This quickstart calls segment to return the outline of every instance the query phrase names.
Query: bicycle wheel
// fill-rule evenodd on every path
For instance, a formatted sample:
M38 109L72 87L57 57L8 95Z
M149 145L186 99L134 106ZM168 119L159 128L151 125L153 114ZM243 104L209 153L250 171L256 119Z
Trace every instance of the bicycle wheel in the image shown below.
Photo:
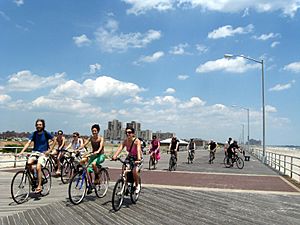
M121 207L124 199L125 189L125 184L123 179L121 177L116 183L113 190L112 201L112 206L115 211L118 211Z
M142 186L141 183L141 178L139 174L139 186L140 190L137 194L134 187L133 189L134 185L134 183L131 184L131 186L130 197L133 204L137 204L135 203L137 202L140 195Z
M65 161L61 167L61 180L63 184L65 184L69 183L69 182L72 177L74 173L75 169L73 165L73 164L68 161L65 160Z
M152 157L150 155L149 162L149 170L151 170L152 164Z
M48 158L45 164L45 168L47 168L51 174L52 175L56 174L55 173L55 168L53 163L51 159L49 158Z
M29 196L30 190L30 186L31 186L29 181L28 174L24 171L18 171L14 176L11 183L11 195L13 200L18 204L24 203L28 198Z
M97 197L101 198L105 196L108 190L109 184L109 175L107 170L103 168L102 167L99 173L99 183L95 185L95 192Z
M173 162L173 170L174 172L177 168L177 161L174 155Z
M232 163L232 158L230 158L227 156L225 156L224 160L224 164L226 168L227 168L231 167Z
M236 163L236 164L239 169L243 169L244 165L244 162L242 158L237 158Z
M77 172L71 179L69 183L69 187L68 192L70 201L74 204L76 205L80 203L81 203L85 196L87 191L87 180L85 175L80 171L81 172Z
M169 171L171 171L173 166L172 157L170 157L169 162L169 169L168 167Z
M50 191L52 183L50 171L46 168L42 168L42 190L41 195L44 196L48 195Z

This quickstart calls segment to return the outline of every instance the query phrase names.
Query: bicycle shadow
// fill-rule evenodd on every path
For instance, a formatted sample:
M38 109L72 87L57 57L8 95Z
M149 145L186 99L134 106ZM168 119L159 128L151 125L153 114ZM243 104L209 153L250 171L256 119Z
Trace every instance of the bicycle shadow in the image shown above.
M12 199L12 197L8 198L11 199L12 201L12 202L7 205L11 206L14 206L21 205L25 203L30 202L40 201L42 198L48 196L46 195L44 196L39 193L37 193L31 192L28 197L26 201L20 204L17 203L12 200Z

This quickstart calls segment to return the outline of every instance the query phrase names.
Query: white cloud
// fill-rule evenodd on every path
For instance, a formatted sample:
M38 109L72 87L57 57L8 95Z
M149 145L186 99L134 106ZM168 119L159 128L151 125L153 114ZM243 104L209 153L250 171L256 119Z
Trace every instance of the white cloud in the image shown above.
M153 41L160 39L161 35L160 31L150 29L145 33L135 32L137 33L117 33L118 29L118 22L112 19L107 22L105 26L98 28L95 34L96 43L97 43L102 51L107 52L115 52L113 51L123 52L130 48L144 48Z
M3 94L4 95L0 94L0 104L6 103L7 102L11 100L11 97L9 95Z
M172 96L166 96L160 97L162 96L157 96L153 99L155 100L150 101L150 104L153 105L159 104L160 105L175 105L178 101L179 103L179 100Z
M24 70L10 76L7 85L8 90L11 91L30 91L38 89L42 89L48 87L55 86L63 82L64 80L65 73L57 73L51 76L45 77L37 75L31 73L31 71Z
M164 93L169 94L173 94L177 91L173 88L167 88Z
M199 54L202 54L208 52L209 49L207 49L209 48L204 45L200 44L196 44L196 48Z
M101 69L101 65L97 63L89 65L89 74L94 74Z
M146 11L154 9L155 10L161 11L165 11L169 10L173 8L173 4L174 0L132 0L121 0L128 4L132 5L133 6L129 9L127 11L128 14L136 14L134 15L144 14Z
M225 38L231 36L233 36L237 34L245 34L249 33L253 31L254 27L252 24L247 25L249 26L243 27L238 27L234 29L233 28L231 25L227 25L214 30L208 34L208 38L213 39Z
M84 103L83 101L66 97L60 98L55 98L42 96L40 97L39 97L33 101L32 102L32 107L36 109L47 110L68 113L73 113L75 112L79 114L85 114L87 113L92 114L96 113L98 114L102 113L100 108L97 108L88 103Z
M179 80L185 80L189 78L189 76L187 75L178 75L177 78Z
M134 62L134 64L145 63L150 63L158 61L160 58L164 56L164 52L160 51L156 52L149 56L141 56L138 61Z
M238 57L237 58L229 59L222 58L214 61L209 61L205 63L198 66L196 70L197 73L204 73L218 71L224 71L232 73L243 73L249 70L259 68L261 67L257 64L248 64L246 60L244 58Z
M80 36L74 36L73 39L74 43L79 47L85 46L89 46L91 44L91 40L84 34Z
M274 107L270 105L266 105L265 107L265 111L271 113L277 112L277 109Z
M244 12L245 15L245 9L247 10L246 15L250 9L252 9L259 13L268 12L281 11L285 15L292 17L295 15L300 7L300 2L297 0L255 0L251 1L221 0L213 0L209 1L199 0L142 0L144 1L136 0L122 0L131 6L127 11L127 13L136 15L143 14L150 10L156 10L161 12L173 9L177 7L178 8L188 9L189 8L199 8L203 11L215 11L227 13L233 13Z
M242 17L245 17L249 15L249 8L246 8L243 13Z
M259 36L254 35L253 38L257 40L261 40L264 41L278 37L280 37L280 34L278 33L274 34L276 33L271 33L267 34L263 34Z
M24 0L14 0L14 3L18 6L20 6L24 4Z
M284 84L278 84L268 90L271 91L280 91L290 89L295 82L295 80L291 81L290 83Z
M183 44L180 44L176 46L173 46L169 52L170 54L179 55L190 54L185 51L185 49L190 46L186 43Z
M179 108L192 108L198 106L203 106L205 105L205 101L202 100L198 97L192 97L189 101L181 103L179 106Z
M272 41L271 47L274 48L281 43L277 41L273 42Z
M10 21L10 17L9 16L4 13L6 12L0 11L0 16L4 19L8 21Z
M298 62L294 62L289 64L285 66L284 65L284 70L285 70L296 73L300 73L300 61Z
M90 79L85 80L82 84L75 81L74 80L70 80L60 85L51 91L51 95L58 96L66 96L74 98L87 98L85 97L92 98L110 97L119 96L133 96L140 92L144 90L144 89L133 83L123 82L107 76L101 76L94 79L96 80Z

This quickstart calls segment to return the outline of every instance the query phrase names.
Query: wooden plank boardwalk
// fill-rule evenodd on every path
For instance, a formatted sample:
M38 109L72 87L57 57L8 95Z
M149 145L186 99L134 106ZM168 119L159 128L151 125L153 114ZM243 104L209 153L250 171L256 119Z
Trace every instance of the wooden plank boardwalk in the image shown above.
M53 179L53 185L49 195L39 199L32 198L27 202L21 205L14 204L10 196L10 181L15 172L10 170L0 170L0 224L107 224L241 224L300 224L300 190L283 179L273 171L252 158L250 162L245 162L245 168L241 170L234 168L226 169L221 163L223 159L223 153L218 153L215 163L210 165L207 162L207 151L197 151L194 164L186 164L186 152L180 153L179 158L178 172L166 172L167 164L169 155L164 155L158 166L158 171L149 171L145 168L142 177L143 181L143 187L140 198L137 204L131 204L130 199L126 199L122 208L116 213L112 211L111 202L112 183L106 196L101 199L96 198L94 193L88 196L80 205L74 206L67 199L67 185L62 185L58 179ZM120 163L106 161L110 169L110 174L113 182L118 176L119 170ZM145 167L148 163L146 158Z

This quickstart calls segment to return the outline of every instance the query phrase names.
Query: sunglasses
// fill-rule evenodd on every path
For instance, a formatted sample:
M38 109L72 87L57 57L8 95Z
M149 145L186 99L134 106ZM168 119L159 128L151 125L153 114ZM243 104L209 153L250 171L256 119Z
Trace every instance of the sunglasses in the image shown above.
M73 136L73 138L76 138L78 136Z
M134 132L130 131L127 131L124 133L128 134L132 134Z

